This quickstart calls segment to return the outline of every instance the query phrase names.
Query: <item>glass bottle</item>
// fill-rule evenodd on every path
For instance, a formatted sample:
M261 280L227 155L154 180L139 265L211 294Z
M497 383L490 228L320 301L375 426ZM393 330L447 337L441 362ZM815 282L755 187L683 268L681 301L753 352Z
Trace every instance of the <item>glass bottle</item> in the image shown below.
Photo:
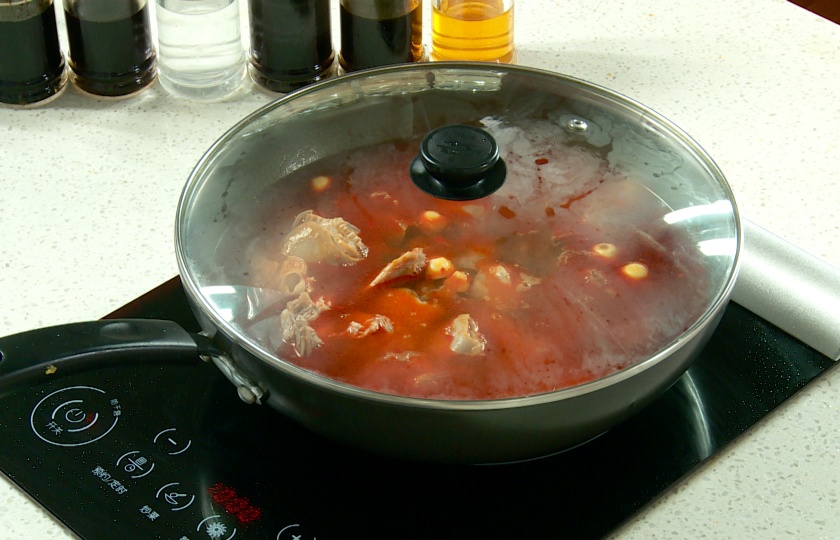
M162 86L172 94L196 100L210 100L219 99L233 92L240 86L245 74L244 51L241 41L239 0L156 0L156 19L158 30L158 44L159 78Z
M249 0L249 18L251 37L249 61L249 72L253 80L259 85L274 92L288 92L330 76L334 73L335 55L332 42L329 0Z
M432 0L432 25L431 40L432 48L431 57L432 61L453 60L462 60L504 63L512 62L514 57L514 0Z
M422 0L341 0L339 9L340 17L341 43L340 64L346 72L378 66L419 61L423 55L422 32Z
M123 96L132 94L146 87L154 81L157 73L156 53L153 44L150 23L150 10L147 0L65 0L64 6L69 46L69 65L71 69L71 80L83 91L102 96Z
M57 94L65 84L65 62L60 50L53 0L0 0L0 102L17 105L26 105L40 102Z

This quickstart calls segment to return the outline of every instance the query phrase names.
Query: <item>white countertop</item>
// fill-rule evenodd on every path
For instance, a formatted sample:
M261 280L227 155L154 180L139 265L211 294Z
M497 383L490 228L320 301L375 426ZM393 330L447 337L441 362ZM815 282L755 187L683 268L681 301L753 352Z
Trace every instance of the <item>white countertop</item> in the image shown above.
M840 27L782 0L602 0L520 0L516 7L517 63L561 72L604 85L648 105L687 131L712 155L731 181L742 215L840 268ZM106 101L83 95L71 87L53 102L30 110L0 108L0 336L47 325L99 318L177 274L173 242L174 214L180 191L192 167L211 143L242 117L272 99L249 83L237 94L219 103L203 104L172 98L158 85L128 100ZM836 538L840 527L840 371L833 369L688 477L616 533L618 538ZM75 538L0 475L0 538Z

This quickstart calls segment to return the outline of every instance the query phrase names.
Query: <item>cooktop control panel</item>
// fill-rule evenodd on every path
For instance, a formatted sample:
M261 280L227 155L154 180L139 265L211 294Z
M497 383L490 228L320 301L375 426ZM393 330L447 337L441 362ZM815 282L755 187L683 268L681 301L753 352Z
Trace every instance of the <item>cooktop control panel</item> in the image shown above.
M308 513L296 511L294 502L285 501L277 492L285 492L294 500L295 485L285 485L295 467L279 448L273 455L268 447L278 442L267 432L287 428L279 418L265 418L266 424L251 426L252 432L237 443L236 436L224 431L250 408L235 399L235 390L208 365L190 368L169 366L136 366L112 369L107 375L99 373L94 382L60 380L46 388L32 389L19 402L32 404L28 414L2 420L4 432L17 432L17 445L25 454L22 471L10 464L12 478L34 473L43 480L28 490L36 497L85 523L86 537L172 538L178 540L217 540L238 538L317 539L315 529L301 519ZM249 462L249 445L268 445L259 452L266 461L241 471ZM188 377L191 383L183 385L182 377ZM265 503L280 500L282 504Z

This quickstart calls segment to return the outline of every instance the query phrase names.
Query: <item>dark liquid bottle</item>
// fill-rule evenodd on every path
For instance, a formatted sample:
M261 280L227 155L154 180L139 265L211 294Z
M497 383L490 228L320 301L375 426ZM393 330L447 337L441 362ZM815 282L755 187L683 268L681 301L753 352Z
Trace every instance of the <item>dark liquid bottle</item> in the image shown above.
M0 0L0 102L17 105L27 105L41 101L57 94L63 86L66 79L64 72L64 59L60 51L53 0L31 0L17 3L5 3Z
M340 19L341 43L340 64L345 71L351 71L378 66L419 61L423 54L422 39L422 3L418 0L340 0Z
M335 56L332 44L329 0L249 0L249 10L251 37L251 45L249 59L249 71L253 80L261 86L275 92L288 92L327 77L333 73Z
M148 0L66 0L65 13L70 53L69 65L72 70L71 79L81 89L90 93L105 96L125 96L141 90L153 82L157 73L156 55L152 40Z

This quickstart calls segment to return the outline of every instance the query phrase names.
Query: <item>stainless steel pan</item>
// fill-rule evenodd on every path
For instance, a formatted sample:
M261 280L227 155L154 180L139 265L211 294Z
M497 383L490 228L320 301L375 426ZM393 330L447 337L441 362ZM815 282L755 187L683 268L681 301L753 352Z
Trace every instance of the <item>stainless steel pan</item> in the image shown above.
M630 417L663 392L683 374L716 327L732 290L738 270L742 239L741 226L732 194L720 170L698 144L673 124L637 102L580 80L524 67L458 63L435 63L391 67L363 72L320 83L280 99L239 122L210 148L191 174L179 204L175 235L178 261L187 297L204 332L196 337L165 321L103 321L36 331L0 339L0 390L6 385L53 378L67 372L130 359L142 361L212 361L232 381L243 400L276 409L313 430L347 444L406 459L460 463L508 462L541 456L579 445ZM493 113L504 117L552 119L564 132L557 143L597 149L609 169L626 173L663 203L672 219L703 251L709 296L701 314L690 321L679 334L625 368L585 383L540 394L480 400L435 399L388 394L351 385L303 368L265 344L249 330L254 320L282 307L275 291L228 278L230 237L241 232L242 222L269 190L284 190L284 179L298 169L329 156L386 141L414 139L442 126L473 124ZM487 197L506 196L505 187Z

